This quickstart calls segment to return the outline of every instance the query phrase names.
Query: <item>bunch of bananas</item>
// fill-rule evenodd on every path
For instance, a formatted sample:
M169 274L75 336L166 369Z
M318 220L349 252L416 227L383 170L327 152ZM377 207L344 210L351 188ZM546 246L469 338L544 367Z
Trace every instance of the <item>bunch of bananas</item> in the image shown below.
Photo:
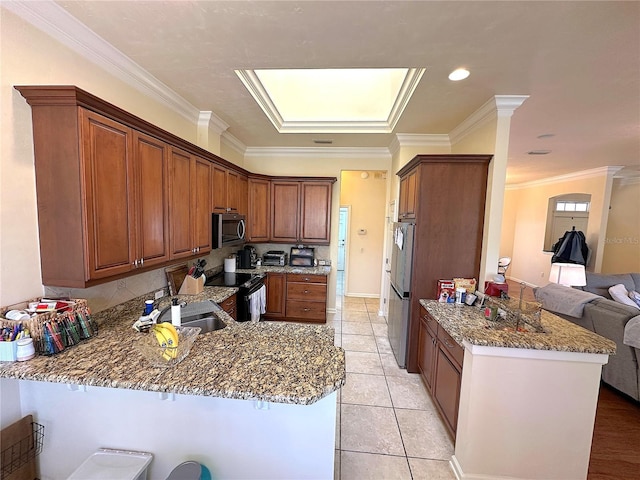
M151 330L155 335L159 345L162 347L163 351L162 355L164 359L168 361L171 359L176 358L177 354L177 348L179 343L177 330L171 323L167 322L156 324L152 324Z

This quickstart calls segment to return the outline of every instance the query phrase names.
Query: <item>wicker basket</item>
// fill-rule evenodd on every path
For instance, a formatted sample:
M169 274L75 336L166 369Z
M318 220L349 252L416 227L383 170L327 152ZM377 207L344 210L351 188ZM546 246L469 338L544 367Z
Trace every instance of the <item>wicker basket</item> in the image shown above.
M72 302L65 311L50 311L41 313L24 320L13 320L5 318L5 313L12 309L24 309L29 303L42 301L40 299L36 299L0 309L0 328L8 327L13 329L17 326L21 326L23 331L28 329L30 335L33 339L36 352L43 355L54 355L87 339L97 335L98 330L97 324L92 320L86 299L72 299Z

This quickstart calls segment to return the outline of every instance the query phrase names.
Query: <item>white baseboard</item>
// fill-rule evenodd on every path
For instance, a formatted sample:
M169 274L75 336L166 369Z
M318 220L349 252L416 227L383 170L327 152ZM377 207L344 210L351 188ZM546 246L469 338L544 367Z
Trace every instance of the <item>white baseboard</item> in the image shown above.
M378 299L381 297L377 294L359 293L353 293L349 292L351 293L345 293L344 296L347 297L355 297L374 298Z
M517 477L503 476L490 475L482 474L465 474L455 455L454 454L449 462L449 464L457 480L523 480Z

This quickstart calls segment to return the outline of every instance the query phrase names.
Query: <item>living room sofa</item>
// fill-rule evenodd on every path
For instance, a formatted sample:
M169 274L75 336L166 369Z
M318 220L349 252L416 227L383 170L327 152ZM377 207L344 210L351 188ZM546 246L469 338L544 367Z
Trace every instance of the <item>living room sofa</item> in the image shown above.
M616 354L610 356L607 364L603 366L602 378L604 382L640 402L640 342L637 338L640 327L640 309L614 301L608 292L609 287L622 283L628 291L640 291L640 273L607 275L586 272L587 286L572 288L554 284L534 289L536 299L541 303L543 308L569 321L614 341L617 347ZM625 341L625 328L627 336Z

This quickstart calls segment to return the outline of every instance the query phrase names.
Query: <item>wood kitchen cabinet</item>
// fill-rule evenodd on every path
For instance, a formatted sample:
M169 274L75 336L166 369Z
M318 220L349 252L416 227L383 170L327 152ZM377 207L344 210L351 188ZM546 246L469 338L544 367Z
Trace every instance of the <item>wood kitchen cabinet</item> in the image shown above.
M327 276L323 275L287 274L286 289L286 316L287 320L300 320L308 322L317 322L326 323Z
M418 170L416 169L403 176L400 182L400 189L399 202L398 217L399 221L415 219L417 186Z
M329 179L320 181L271 181L271 241L283 243L298 243L318 245L330 244L330 224L332 185L335 179Z
M191 155L176 148L172 148L170 160L170 245L171 259L187 258L196 255L206 255L211 249L211 164L207 161Z
M127 274L142 267L157 265L167 261L169 257L168 228L168 146L163 142L143 134L102 115L77 106L44 108L33 104L34 149L36 154L36 181L43 284L83 288L115 276Z
M437 322L422 308L421 323L419 333L419 345L418 366L419 372L429 392L432 391L437 349L436 345L437 339Z
M247 197L248 193L247 186L247 176L233 170L225 168L216 164L212 164L212 211L215 213L238 213L246 215L248 210L247 205L248 201Z
M407 349L407 372L419 373L421 308L420 299L437 299L437 281L441 279L464 278L479 278L488 170L492 155L442 154L438 155L418 155L397 173L401 182L400 200L402 208L399 220L408 220L415 224L412 261L409 330Z
M247 227L247 241L252 242L268 242L270 239L270 220L271 212L270 193L271 183L268 179L250 178L248 180L248 212Z
M464 349L455 342L455 341L421 305L421 315L419 335L419 371L422 379L444 421L446 427L455 440L460 397L462 368L464 357Z
M226 299L221 303L219 305L223 310L233 318L233 320L237 320L237 294L235 294L230 297Z
M298 243L299 233L299 200L300 184L297 182L291 182L273 181L271 184L271 240L275 242L294 243Z
M285 310L286 306L285 302L286 296L286 274L282 273L269 272L265 278L266 294L267 302L266 309L265 318L276 318L281 319L285 317Z

